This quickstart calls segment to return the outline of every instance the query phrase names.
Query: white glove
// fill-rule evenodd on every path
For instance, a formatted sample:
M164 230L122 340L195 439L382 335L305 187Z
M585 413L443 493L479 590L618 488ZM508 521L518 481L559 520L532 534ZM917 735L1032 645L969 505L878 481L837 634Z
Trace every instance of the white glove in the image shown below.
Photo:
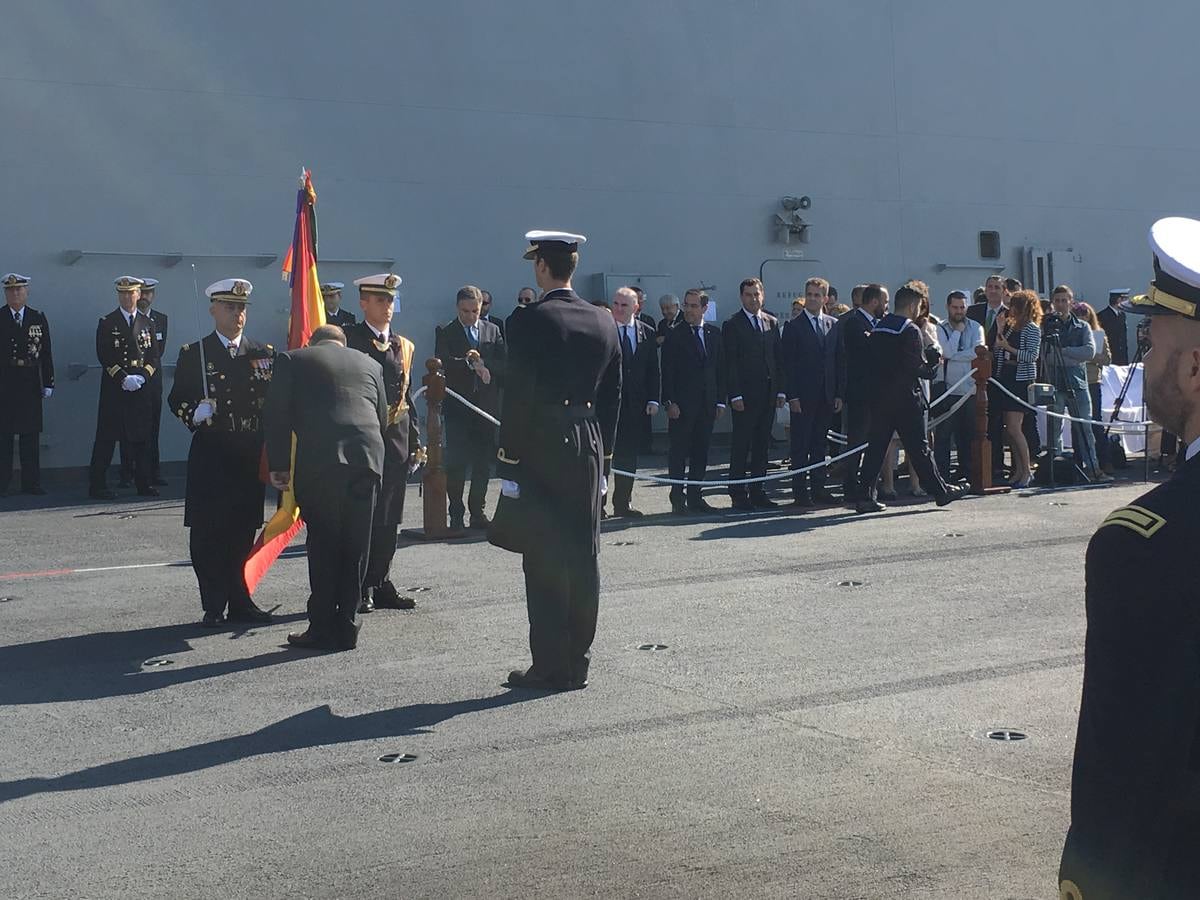
M212 401L206 399L200 402L197 406L192 417L192 424L199 425L203 422L211 419L214 414L214 406Z
M602 474L601 479L600 486L600 490L601 496L606 496L608 487L607 477Z
M518 483L507 479L501 479L501 491L502 495L513 499L520 499L520 488Z
M144 377L140 375L126 375L122 382L122 389L129 392L133 392L142 388L145 383Z
M52 396L53 388L47 387L42 388L42 396L44 399L48 399Z

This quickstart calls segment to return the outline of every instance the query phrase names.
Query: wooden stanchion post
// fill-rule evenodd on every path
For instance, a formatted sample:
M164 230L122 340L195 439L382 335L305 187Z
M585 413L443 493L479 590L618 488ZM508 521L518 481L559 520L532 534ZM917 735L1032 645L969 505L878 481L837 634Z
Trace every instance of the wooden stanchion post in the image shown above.
M992 352L987 346L978 346L976 350L976 356L971 365L975 386L974 405L974 433L970 457L970 471L971 493L982 495L1009 492L1008 486L997 487L992 484L992 450L988 432L989 407L987 389L992 373Z
M423 526L421 530L405 529L403 533L408 537L424 540L439 540L464 536L464 531L452 530L448 527L447 484L443 457L444 451L442 407L446 397L446 381L441 359L431 358L426 361L427 374L422 379L427 407L426 436L426 468L422 479L423 497Z

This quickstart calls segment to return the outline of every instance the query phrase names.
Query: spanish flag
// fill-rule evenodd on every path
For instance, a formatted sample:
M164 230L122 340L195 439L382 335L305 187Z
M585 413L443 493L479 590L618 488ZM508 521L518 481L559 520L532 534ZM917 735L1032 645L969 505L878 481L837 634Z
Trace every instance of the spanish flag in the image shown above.
M325 314L317 270L317 231L315 205L317 199L310 172L304 169L297 197L295 224L292 243L283 262L283 277L290 284L291 304L287 347L290 351L305 346L314 330L325 324ZM261 533L244 565L243 572L247 590L252 594L266 572L304 524L291 485L282 497L281 504ZM293 435L292 463L294 485L295 440Z

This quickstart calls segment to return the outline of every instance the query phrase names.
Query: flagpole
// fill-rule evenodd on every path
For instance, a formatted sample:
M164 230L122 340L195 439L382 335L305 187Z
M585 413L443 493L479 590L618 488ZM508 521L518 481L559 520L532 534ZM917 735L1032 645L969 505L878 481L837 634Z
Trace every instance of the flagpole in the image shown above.
M201 379L204 400L211 402L208 394L207 373L204 344L204 335L201 333L198 339L199 352L201 368ZM192 276L194 292L194 302L197 332L202 332L202 323L199 312L199 296L195 264L191 263Z

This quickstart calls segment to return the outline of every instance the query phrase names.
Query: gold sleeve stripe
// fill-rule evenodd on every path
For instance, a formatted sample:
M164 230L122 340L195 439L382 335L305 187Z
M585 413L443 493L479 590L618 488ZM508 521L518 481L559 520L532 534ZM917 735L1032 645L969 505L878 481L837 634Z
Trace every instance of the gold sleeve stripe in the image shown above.
M149 376L153 376L155 372L155 368L152 366L146 366L145 368Z
M120 366L112 366L106 370L109 375L114 377L120 370Z
M497 455L498 461L508 464L519 464L520 460L518 459L509 457L506 453L503 447L498 449Z
M1160 530L1166 523L1165 518L1143 507L1132 505L1115 510L1101 524L1101 528L1111 525L1121 526L1135 532L1143 538L1150 538Z

